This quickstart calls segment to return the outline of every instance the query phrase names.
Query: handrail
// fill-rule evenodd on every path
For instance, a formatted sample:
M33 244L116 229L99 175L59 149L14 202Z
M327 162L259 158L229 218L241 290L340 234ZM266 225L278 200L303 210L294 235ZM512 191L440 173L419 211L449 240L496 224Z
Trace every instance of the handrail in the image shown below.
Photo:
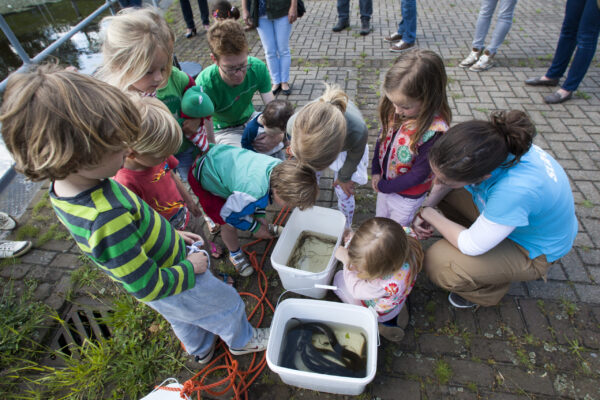
M119 0L105 0L105 4L101 6L75 26L67 33L52 43L37 55L30 59L28 55L25 52L20 43L6 22L2 15L0 15L0 27L4 32L11 44L23 61L23 65L12 73L24 71L32 65L42 61L55 50L74 35L80 31L108 8L114 13L111 6ZM0 84L0 94L5 91L8 78L7 76Z

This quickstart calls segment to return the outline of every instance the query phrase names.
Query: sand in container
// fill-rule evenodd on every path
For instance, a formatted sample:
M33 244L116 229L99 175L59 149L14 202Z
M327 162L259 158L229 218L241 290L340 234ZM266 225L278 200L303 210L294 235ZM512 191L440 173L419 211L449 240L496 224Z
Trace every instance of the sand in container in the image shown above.
M302 231L299 236L296 242L289 258L286 264L288 267L310 272L317 273L324 271L327 267L333 253L337 241L337 237L311 231Z

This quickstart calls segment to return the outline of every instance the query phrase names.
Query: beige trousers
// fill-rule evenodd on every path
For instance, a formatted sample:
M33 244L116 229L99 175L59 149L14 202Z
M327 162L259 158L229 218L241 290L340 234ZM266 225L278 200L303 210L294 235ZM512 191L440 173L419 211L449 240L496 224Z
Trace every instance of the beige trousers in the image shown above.
M426 251L424 262L424 268L431 281L442 288L460 295L464 298L482 306L492 306L497 304L509 289L511 283L545 278L549 265L544 254L532 260L525 249L511 240L506 239L485 254L478 256L469 256L462 253L446 240L442 239L437 242ZM475 221L479 214L470 194L466 189L458 189L449 193L438 206L445 216L458 223L468 227Z

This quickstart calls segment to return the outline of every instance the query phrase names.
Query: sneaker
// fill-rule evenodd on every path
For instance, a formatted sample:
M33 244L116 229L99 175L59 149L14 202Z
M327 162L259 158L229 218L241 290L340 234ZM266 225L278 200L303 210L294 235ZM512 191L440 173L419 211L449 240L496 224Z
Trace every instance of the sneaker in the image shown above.
M493 67L494 66L494 62L493 57L495 56L491 54L486 50L480 57L478 61L468 69L471 71L478 72L484 71Z
M32 242L28 241L20 241L0 240L0 259L20 257L20 256L26 254L30 250L32 246Z
M383 38L384 41L394 43L400 41L402 38L402 34L400 34L396 32L395 32Z
M15 220L6 213L2 212L0 212L0 230L12 230L16 227L16 223Z
M268 224L268 232L274 237L279 237L281 234L283 230L283 226L279 225L272 224Z
M254 271L253 267L250 264L243 253L241 252L235 256L229 255L229 260L233 265L235 269L241 276L246 277L251 275Z
M406 329L410 320L410 318L408 300L406 300L399 314L396 319L396 325L402 329Z
M200 364L205 364L209 363L212 359L214 355L215 349L216 349L217 335L214 335L214 337L212 345L207 354L201 357L201 356L196 355L194 358L195 361Z
M465 68L469 67L476 63L480 57L483 51L473 48L471 52L459 65L460 67Z
M397 342L402 341L405 334L403 329L396 325L386 325L380 322L378 325L379 330L379 334L385 338L390 341Z
M270 333L270 328L253 328L253 336L245 346L241 349L236 349L228 348L232 355L242 355L250 353L263 351L266 350Z
M372 28L370 24L370 19L366 18L361 18L361 26L360 35L364 36L369 34L372 30Z
M332 29L333 32L339 32L349 27L349 20L347 19L339 19L337 23Z
M393 52L402 52L411 48L415 46L415 43L408 43L402 40L398 41L400 42L395 43L390 46L390 51Z
M451 292L448 297L448 301L449 301L451 305L457 308L471 308L478 307L478 305L466 299L455 293Z

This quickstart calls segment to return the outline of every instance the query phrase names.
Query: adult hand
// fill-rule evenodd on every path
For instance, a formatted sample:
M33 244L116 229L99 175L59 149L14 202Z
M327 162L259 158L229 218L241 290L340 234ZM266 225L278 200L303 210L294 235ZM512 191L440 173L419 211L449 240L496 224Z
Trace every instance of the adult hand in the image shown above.
M289 10L288 15L288 20L290 24L292 24L296 21L298 17L297 10L297 3L295 7L294 8L294 3L296 2L292 2L292 4Z
M260 135L253 141L253 145L254 149L258 152L264 153L272 149L279 143L283 140L283 133L277 135L268 135L266 134Z
M334 180L333 186L339 186L343 190L345 194L349 197L353 195L355 190L355 183L352 181L342 182L338 180Z
M379 174L375 174L377 175L372 175L371 180L372 187L374 191L379 192L378 188L378 184L381 179L381 175Z
M207 255L203 252L195 252L197 253L192 253L188 255L187 260L191 262L193 266L194 272L196 274L201 274L207 271L208 263L208 259Z
M190 245L196 242L200 241L204 242L203 238L199 235L195 233L187 231L177 230L177 231L183 239L186 244Z
M425 220L417 214L414 219L412 225L413 230L416 235L418 239L423 240L421 239L426 239L432 236L434 231L433 227Z
M184 134L187 138L193 138L196 134L203 120L199 119L186 119L183 123L182 129Z
M242 16L243 20L248 26L252 26L253 24L251 20L250 14L247 8L248 7L243 7L242 12Z
M261 239L272 239L273 237L268 231L268 224L264 223L263 222L260 227L256 233L254 233L254 236Z

